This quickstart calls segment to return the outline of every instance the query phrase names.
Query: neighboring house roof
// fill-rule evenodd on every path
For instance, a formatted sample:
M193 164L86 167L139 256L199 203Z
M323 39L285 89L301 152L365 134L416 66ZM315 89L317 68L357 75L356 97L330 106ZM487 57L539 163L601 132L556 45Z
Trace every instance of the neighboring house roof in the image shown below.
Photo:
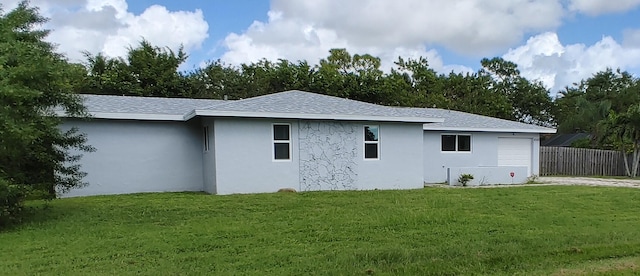
M507 120L474 114L457 111L433 108L409 108L414 112L428 116L433 116L443 118L444 122L428 124L424 124L423 129L426 130L453 131L471 131L494 132L509 132L532 133L555 133L556 129L549 128Z
M564 147L570 147L574 141L581 139L590 138L590 134L586 133L574 133L570 134L561 134L555 135L552 137L546 140L541 142L541 146Z
M433 116L414 113L406 109L379 105L314 93L293 90L240 100L212 106L212 107L196 109L190 116L242 117L271 118L314 119L368 121L420 122L421 123L442 122L444 119Z
M83 94L84 103L93 118L110 119L156 120L185 121L197 116L234 117L311 119L370 121L419 122L424 124L423 129L428 130L457 131L556 133L554 129L462 112L431 108L417 108L384 106L336 97L294 90L240 100L230 101L202 99L141 97ZM58 116L65 116L60 110Z

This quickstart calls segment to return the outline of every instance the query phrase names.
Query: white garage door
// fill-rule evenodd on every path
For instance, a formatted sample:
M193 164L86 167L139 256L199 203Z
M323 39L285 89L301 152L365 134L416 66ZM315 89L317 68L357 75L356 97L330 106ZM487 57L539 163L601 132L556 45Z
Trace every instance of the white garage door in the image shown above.
M531 175L532 155L532 139L514 138L498 138L498 166L527 166L528 168L527 172L529 176Z

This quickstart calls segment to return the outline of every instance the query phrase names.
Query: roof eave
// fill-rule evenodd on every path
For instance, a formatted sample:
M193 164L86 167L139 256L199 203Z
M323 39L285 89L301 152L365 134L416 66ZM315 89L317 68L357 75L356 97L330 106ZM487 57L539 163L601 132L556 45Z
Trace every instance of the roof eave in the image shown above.
M193 116L227 117L259 118L295 119L326 120L364 121L391 122L403 122L426 123L441 123L445 120L441 118L410 117L396 116L375 116L359 115L337 114L316 114L294 113L253 112L229 111L203 110L195 110Z
M557 129L547 128L531 129L509 128L485 128L463 127L452 127L432 126L428 124L423 125L423 130L444 131L458 131L481 132L489 132L522 133L538 133L551 134L556 133Z

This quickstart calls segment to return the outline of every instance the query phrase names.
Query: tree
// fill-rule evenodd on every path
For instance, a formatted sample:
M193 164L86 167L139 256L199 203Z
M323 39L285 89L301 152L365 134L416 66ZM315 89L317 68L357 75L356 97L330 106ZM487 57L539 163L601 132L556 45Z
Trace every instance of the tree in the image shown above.
M241 98L237 95L241 94L240 90L242 89L241 78L241 74L237 69L227 65L218 60L219 61L209 62L204 68L198 68L186 76L187 82L189 83L188 87L193 90L188 94L195 98L220 99L224 99L225 96L234 99Z
M491 88L495 86L492 77L487 74L474 73L474 74L451 73L447 75L437 74L434 69L429 68L428 61L423 57L416 59L409 59L405 60L400 57L396 64L400 72L405 72L405 77L411 84L417 97L411 104L415 106L429 107L449 109L506 119L513 119L513 108L509 99L506 94ZM392 75L397 73L392 70Z
M623 71L607 69L593 75L587 79L575 84L571 87L566 87L564 91L560 92L556 102L555 118L560 133L574 133L578 132L591 133L593 138L590 142L590 147L609 149L613 148L618 149L623 146L631 149L629 137L622 139L617 135L619 126L614 124L619 121L612 120L612 116L621 121L629 113L630 107L640 104L640 80ZM620 145L624 141L627 145Z
M487 76L476 74L460 74L450 73L444 80L444 97L451 101L451 109L504 119L512 119L513 108L507 96L492 89L492 80Z
M532 82L521 76L516 64L498 57L490 59L485 58L480 61L483 67L479 72L480 77L486 75L493 77L493 82L490 87L497 94L505 95L513 108L510 119L533 124L548 126L552 125L552 120L554 109L554 105L547 89L539 82Z
M322 59L316 67L311 84L312 91L333 96L347 98L351 98L356 84L355 76L352 66L352 56L348 53L346 49L331 49L330 54L326 59Z
M556 100L558 109L556 119L559 123L558 128L559 133L590 133L596 131L599 122L607 118L608 114L613 111L611 108L611 102L609 101L591 102L582 94L572 89L568 89L561 93L561 98Z
M186 77L177 71L179 67L188 57L181 47L177 53L168 48L162 48L155 46L143 39L137 47L129 47L126 59L120 58L110 58L101 54L93 55L86 53L88 74L88 83L84 93L141 96L170 97L192 97Z
M631 106L630 106L626 112L619 114L612 111L606 119L599 122L598 126L602 131L602 135L598 136L601 139L611 139L615 146L626 157L623 158L626 172L629 177L635 177L638 175L638 171L640 164L640 104L636 104ZM627 156L630 152L631 156L631 163L630 165Z
M557 108L555 115L560 132L568 133L576 131L589 132L593 130L598 122L607 118L611 110L612 111L619 114L626 112L630 106L640 102L639 83L638 79L634 79L629 73L618 70L614 71L610 69L595 73L592 77L564 89L566 90L561 92L556 100Z
M0 10L0 180L0 184L14 190L18 188L26 190L44 190L54 197L56 191L64 191L83 184L81 180L84 175L74 161L78 160L79 156L69 154L69 149L92 150L85 144L86 138L75 130L61 131L59 127L61 119L56 116L56 109L73 117L82 117L86 114L80 98L74 93L79 87L77 82L87 74L82 68L68 63L63 56L54 52L54 47L44 40L49 31L35 29L47 19L40 16L36 8L29 7L26 1L19 4L17 8L7 13Z
M415 97L417 102L413 105L424 107L434 107L451 109L453 105L452 99L448 98L444 95L444 85L445 77L436 73L436 71L429 67L428 59L422 57L415 59L409 59L405 60L400 56L395 63L399 71L392 70L391 76L396 79L400 79L399 73L402 73L402 79L405 79L409 83L412 88L411 94Z
M134 76L123 59L119 58L110 58L100 53L95 55L85 52L85 56L87 59L86 67L88 71L86 83L82 93L116 95L140 95L142 92Z

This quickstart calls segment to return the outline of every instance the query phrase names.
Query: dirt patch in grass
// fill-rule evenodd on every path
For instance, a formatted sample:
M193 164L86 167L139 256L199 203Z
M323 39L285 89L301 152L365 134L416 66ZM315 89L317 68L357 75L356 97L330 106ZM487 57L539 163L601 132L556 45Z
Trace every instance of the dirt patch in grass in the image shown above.
M618 259L616 258L597 261L587 263L575 268L565 269L561 269L551 275L560 276L571 276L594 275L636 275L640 274L640 257L630 257Z

